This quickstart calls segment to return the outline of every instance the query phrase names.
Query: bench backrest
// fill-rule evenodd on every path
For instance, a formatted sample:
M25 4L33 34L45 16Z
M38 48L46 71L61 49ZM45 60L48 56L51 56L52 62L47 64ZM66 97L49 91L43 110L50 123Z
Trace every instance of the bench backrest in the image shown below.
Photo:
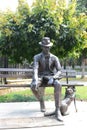
M33 73L33 70L31 69L27 69L13 68L0 68L0 77L3 78L16 77L25 77L23 78L27 77L30 78L28 77L32 77Z
M22 78L32 78L33 74L33 69L31 68L27 69L23 68L25 69L15 68L0 68L0 78L11 78L9 77L14 78L19 78L17 77ZM66 78L66 82L68 85L69 79L70 78L76 78L76 71L74 70L67 70L63 69L62 72L62 76Z
M69 78L76 78L76 71L74 70L62 70L62 74L64 78L65 76L66 80L67 85L69 82Z

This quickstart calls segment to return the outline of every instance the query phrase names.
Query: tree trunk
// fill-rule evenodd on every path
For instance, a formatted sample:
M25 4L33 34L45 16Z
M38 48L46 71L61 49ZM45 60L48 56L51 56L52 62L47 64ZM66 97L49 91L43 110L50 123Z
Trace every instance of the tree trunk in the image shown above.
M81 78L84 78L85 76L85 60L86 59L82 58L82 73Z
M4 56L4 68L8 68L8 60L7 56ZM4 78L3 79L4 84L7 84L7 80L8 79ZM5 73L7 73L6 71Z

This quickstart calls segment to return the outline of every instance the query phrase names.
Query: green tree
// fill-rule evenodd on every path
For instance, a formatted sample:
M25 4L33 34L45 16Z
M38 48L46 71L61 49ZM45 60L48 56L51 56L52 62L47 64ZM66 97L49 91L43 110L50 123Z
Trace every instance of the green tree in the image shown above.
M26 21L27 16L28 18L29 12L29 8L28 4L24 1L23 0L19 0L19 5L17 11L14 13L13 13L9 11L2 15L1 22L2 24L1 29L1 33L0 44L2 55L7 55L12 62L21 63L24 59L24 58L28 56L27 51L29 47L28 46L28 37L27 33L28 23Z
M40 51L40 49L37 42L41 41L42 37L47 36L49 36L54 44L53 49L52 47L52 52L61 58L72 57L72 56L77 57L81 54L84 48L85 44L87 44L86 39L87 41L87 34L86 30L87 26L87 16L84 14L80 14L76 12L76 1L74 0L70 3L69 4L67 8L65 0L58 1L56 0L36 0L31 8L30 8L25 0L19 0L19 4L17 9L15 13L10 12L10 11L4 14L0 14L1 18L0 17L0 21L2 24L0 26L1 31L0 34L0 46L2 55L6 54L12 62L13 61L17 63L22 63L23 60L26 59L30 62L31 62L34 55Z
M84 48L84 47L87 43L87 34L86 30L87 26L87 17L86 15L82 13L81 15L81 13L77 15L76 8L76 3L74 0L73 2L69 4L68 8L64 10L63 21L61 25L60 26L59 35L57 44L59 48L59 51L57 51L59 55L62 54L62 57L77 57L77 58L81 55L82 51ZM57 47L56 49L58 49Z
M77 11L79 12L83 12L87 13L87 0L77 0Z

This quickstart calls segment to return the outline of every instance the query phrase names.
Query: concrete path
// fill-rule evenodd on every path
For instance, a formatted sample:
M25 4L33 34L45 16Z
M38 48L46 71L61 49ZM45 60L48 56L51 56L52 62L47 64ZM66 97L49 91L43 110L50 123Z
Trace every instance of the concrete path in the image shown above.
M63 118L64 122L64 125L58 126L41 127L31 128L21 128L21 130L26 130L30 129L35 130L44 130L44 129L46 130L51 129L49 130L53 129L66 130L66 129L69 130L80 129L78 130L83 129L85 128L86 130L87 124L87 102L82 101L81 103L81 101L77 101L77 106L78 112L75 112L74 104L72 101L71 107L70 105L69 110L70 114L68 116L64 116ZM0 120L3 119L20 118L37 117L42 117L44 114L40 112L39 103L40 102L20 102L18 103L0 103ZM48 101L50 102L46 102L46 107L47 111L52 110L54 110L54 102L52 101ZM13 129L8 129L11 130L15 130ZM17 127L16 130L18 130ZM0 129L0 130L4 130L2 129ZM8 130L7 128L6 130Z

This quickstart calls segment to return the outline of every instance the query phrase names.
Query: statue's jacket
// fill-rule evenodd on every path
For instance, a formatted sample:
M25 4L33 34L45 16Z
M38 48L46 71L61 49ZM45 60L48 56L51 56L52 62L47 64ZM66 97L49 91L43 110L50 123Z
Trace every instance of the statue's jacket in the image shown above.
M49 53L48 60L47 62L45 59L45 54L44 56L43 52L40 53L34 56L33 69L33 74L34 72L33 77L33 81L35 78L35 80L39 77L37 76L46 75L52 75L50 74L54 75L61 71L61 67L58 57L54 55L51 53ZM48 63L48 70L45 68L47 68L46 64Z

